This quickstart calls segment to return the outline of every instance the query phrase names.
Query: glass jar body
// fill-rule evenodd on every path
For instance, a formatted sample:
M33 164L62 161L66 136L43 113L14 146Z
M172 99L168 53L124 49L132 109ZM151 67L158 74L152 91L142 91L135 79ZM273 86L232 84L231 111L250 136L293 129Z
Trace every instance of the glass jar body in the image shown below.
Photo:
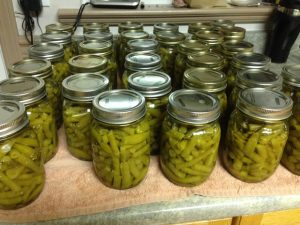
M222 155L225 168L235 177L246 182L259 182L264 180L271 176L279 165L286 142L288 138L288 124L286 120L283 120L270 123L271 122L257 120L243 113L236 108L231 115L228 126L225 143L225 148Z
M81 102L73 101L68 99L64 99L63 108L63 114L65 133L66 133L67 147L70 153L77 158L83 160L92 161L92 154L90 128L92 121L91 108L92 110L92 102Z
M185 70L186 70L186 61L187 55L183 53L178 53L175 60L174 71L174 76L172 82L172 84L173 90L177 90L182 88L183 75Z
M43 162L46 162L53 158L57 151L58 147L58 139L56 125L54 110L53 111L52 104L48 101L47 97L46 97L36 103L26 106L27 113L30 123L30 125L36 134L40 144L42 157Z
M53 73L53 78L60 86L63 80L64 79L69 76L70 72L69 66L67 62L67 61L64 60L64 58L59 58L61 59L51 60L51 61Z
M121 126L112 126L106 125L94 119L93 120L91 128L93 155L93 162L94 168L98 177L103 184L114 189L127 189L138 185L143 180L147 173L150 160L150 128L148 120L144 118L132 124Z
M177 45L171 45L159 43L159 51L158 51L161 58L162 67L162 71L169 75L173 80L174 76L174 72L175 62L177 54Z
M228 96L230 95L233 90L233 87L234 89L237 73L241 70L236 67L232 65L231 64L227 72L227 90Z
M64 51L64 59L67 63L73 56L77 55L75 54L76 52L76 46L73 45L71 41L70 43L66 44L63 45Z
M45 172L41 157L41 153L39 143L36 134L31 128L27 126L16 134L4 140L0 141L1 156L0 187L0 192L1 196L0 205L0 209L15 209L26 206L37 198L42 191L45 183Z
M195 186L205 181L210 175L214 168L218 154L218 150L221 133L220 124L216 121L203 125L199 126L182 124L176 121L167 115L163 122L162 129L161 152L160 162L163 173L172 183L182 186Z

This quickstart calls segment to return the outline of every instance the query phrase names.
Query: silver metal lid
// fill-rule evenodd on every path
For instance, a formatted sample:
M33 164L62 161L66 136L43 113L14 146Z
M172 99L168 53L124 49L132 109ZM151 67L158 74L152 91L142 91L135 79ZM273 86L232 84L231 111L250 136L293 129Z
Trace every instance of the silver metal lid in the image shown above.
M134 40L130 40L127 42L127 46L130 52L139 51L157 51L158 46L158 42L156 40L152 39L136 39Z
M0 138L1 140L7 138L12 135L16 133L25 127L29 124L29 122L25 108L23 104L19 102L15 101L7 100L1 100L0 103ZM2 147L1 151L5 150Z
M203 53L188 55L187 58L187 62L188 66L192 67L209 68L215 69L219 69L219 70L223 68L225 64L225 60L223 56L215 53L207 52L208 53Z
M125 59L125 68L129 69L133 71L140 71L153 70L157 70L161 68L161 58L158 54L152 53L133 52L128 54L127 55Z
M283 83L296 87L300 87L300 65L287 65L282 68L281 76L283 77Z
M210 94L194 90L183 89L173 92L169 97L169 103L167 109L169 115L179 121L182 122L193 125L200 125L208 123L217 120L220 115L220 104L218 100Z
M87 40L91 40L108 41L113 41L113 34L109 32L86 32L88 33L84 33L84 39Z
M127 43L127 41L135 39L141 39L148 38L149 36L149 34L147 32L138 30L126 30L121 33L121 37L123 42Z
M35 44L29 47L29 56L30 58L39 59L43 59L50 60L50 61L59 59L64 57L64 50L62 45L54 43L38 43L40 44Z
M236 86L242 89L249 88L253 88L257 87L260 88L264 88L272 90L281 90L282 88L282 77L271 71L259 69L249 69L238 72L236 79Z
M119 23L118 26L118 33L120 33L126 30L143 30L143 24L138 22L135 22L127 21L123 23Z
M57 23L55 24L50 24L46 26L46 32L57 31L66 31L72 33L73 33L73 26L71 24L67 24Z
M104 57L99 55L87 54L83 54L70 58L72 59L69 59L70 72L74 74L77 73L88 73L99 72L107 68L107 59Z
M222 91L226 89L227 83L227 79L226 75L222 72L209 69L197 68L190 68L184 72L183 83L183 88L198 90L202 90L207 92L214 93Z
M293 103L292 99L283 93L278 91L269 90L262 88L251 88L240 91L237 103L237 108L244 113L256 119L265 120L272 122L273 121L283 120L288 118L292 115L292 111Z
M193 23L188 25L188 33L194 34L199 31L204 30L211 30L212 28L213 27L211 22L196 22L198 23Z
M271 60L268 56L265 55L260 53L248 52L240 52L242 53L238 53L232 57L232 65L237 68L244 69L258 69L267 67L270 64Z
M178 50L179 52L184 54L193 53L205 53L209 51L209 45L206 44L198 40L185 40L178 45Z
M83 26L83 33L90 32L96 32L100 31L100 32L104 31L105 32L109 32L109 24L105 23L100 23L95 22L91 23L85 24Z
M121 89L117 90L107 91L102 93L95 97L93 101L93 109L92 111L94 118L104 123L115 125L124 125L135 122L145 116L146 112L145 99L142 95L137 92L130 90Z
M91 54L96 53L111 53L113 49L113 46L111 42L109 41L90 40L89 40L85 41L84 41L79 44L79 52L80 54L89 53Z
M13 78L6 79L0 82L0 99L3 100L11 100L18 101L22 103L26 106L30 105L37 102L42 99L46 96L46 92L45 83L42 78L32 77L11 77Z
M39 77L44 79L52 76L52 66L50 62L46 60L40 59L24 59L20 61L13 64L8 68L10 76L15 77L26 76Z
M153 33L155 34L160 31L170 31L177 32L179 30L179 26L175 24L167 23L163 22L165 23L162 23L154 24Z
M81 102L92 101L95 96L108 89L109 80L105 77L106 76L89 73L80 73L68 77L63 80L62 85L62 92L64 97L70 99L74 101L79 101Z
M47 42L59 44L65 45L66 44L70 44L72 39L71 38L71 33L64 31L59 31L61 32L56 31L52 31L50 32L49 32L41 34L41 38L42 42Z
M170 31L160 31L156 33L156 40L158 40L158 42L167 44L172 45L176 45L183 41L186 37L183 33Z
M171 84L171 78L166 73L158 71L140 71L142 72L138 72L131 74L128 78L128 88L136 91L142 94L144 97L149 98L153 98L160 97L166 95L171 92L172 89Z

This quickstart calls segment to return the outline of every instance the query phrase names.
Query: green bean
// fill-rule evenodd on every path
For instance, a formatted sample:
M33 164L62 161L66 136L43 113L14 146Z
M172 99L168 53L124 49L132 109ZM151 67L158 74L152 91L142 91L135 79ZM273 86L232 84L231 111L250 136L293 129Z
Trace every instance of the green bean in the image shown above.
M172 81L172 86L174 90L177 90L182 88L183 75L186 68L186 56L184 54L180 54L180 52L176 57L175 61L174 70L174 79Z
M74 48L71 44L69 45L65 45L64 48L64 59L67 63L74 55L75 57L74 52L75 52Z
M215 165L216 161L220 137L220 125L216 122L200 126L195 126L179 124L167 117L163 123L162 131L163 133L161 143L161 154L160 161L163 173L172 182L178 185L185 186L195 186L205 181L211 173Z
M144 119L140 122L122 127L107 127L94 120L92 123L91 129L93 156L93 164L97 175L104 185L117 189L125 189L133 187L142 181L146 174L150 161L150 128L147 120Z
M234 176L246 182L258 182L266 179L273 174L279 164L288 135L288 130L284 121L280 121L272 123L265 123L253 120L246 120L244 115L235 110L230 119L226 136L225 150L223 152L223 159L226 169Z
M62 82L65 77L69 76L69 64L64 61L62 62L53 62L52 65L53 74L53 78L60 86Z
M159 49L159 54L161 58L162 67L162 71L169 75L173 80L174 74L174 69L177 52L176 47L172 48L168 48L168 47L161 46Z

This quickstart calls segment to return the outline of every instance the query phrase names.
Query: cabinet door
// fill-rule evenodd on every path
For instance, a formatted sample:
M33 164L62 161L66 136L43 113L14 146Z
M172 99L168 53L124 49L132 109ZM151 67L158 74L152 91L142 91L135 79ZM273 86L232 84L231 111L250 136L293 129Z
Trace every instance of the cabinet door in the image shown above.
M190 222L185 223L173 224L174 225L231 225L232 223L232 219L230 218L226 219L216 220L206 221Z

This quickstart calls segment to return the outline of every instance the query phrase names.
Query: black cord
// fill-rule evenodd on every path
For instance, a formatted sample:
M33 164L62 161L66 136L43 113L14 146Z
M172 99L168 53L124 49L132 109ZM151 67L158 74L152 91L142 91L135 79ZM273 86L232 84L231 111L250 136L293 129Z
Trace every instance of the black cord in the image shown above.
M33 31L35 27L33 18L32 17L30 13L28 2L24 0L18 0L18 4L19 4L24 14L24 18L22 22L22 29L23 29L25 33L25 37L27 41L31 44L33 44Z
M82 4L79 9L78 12L75 22L73 26L73 33L75 32L80 22L82 15L82 14L84 10L85 6L90 4L92 3L88 2L83 4Z

